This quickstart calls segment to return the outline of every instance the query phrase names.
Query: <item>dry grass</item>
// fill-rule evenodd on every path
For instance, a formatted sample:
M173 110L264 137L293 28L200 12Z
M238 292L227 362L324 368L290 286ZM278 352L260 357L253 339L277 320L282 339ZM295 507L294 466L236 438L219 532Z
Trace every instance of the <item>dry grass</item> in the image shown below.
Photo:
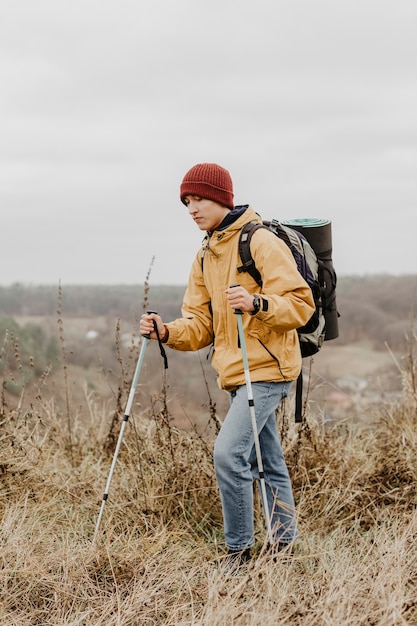
M85 405L69 415L41 396L27 408L3 405L0 432L1 524L0 547L0 622L2 626L195 625L378 625L416 624L417 620L417 438L415 376L404 374L404 393L398 404L381 407L378 421L370 428L340 424L325 432L311 420L300 428L293 426L284 433L286 453L295 488L302 538L292 559L280 555L275 563L263 552L263 519L258 508L256 557L234 576L226 576L218 566L224 554L220 505L212 464L212 441L174 429L165 411L130 417L96 545L92 540L100 502L113 454L108 448L108 434L114 412L85 392Z

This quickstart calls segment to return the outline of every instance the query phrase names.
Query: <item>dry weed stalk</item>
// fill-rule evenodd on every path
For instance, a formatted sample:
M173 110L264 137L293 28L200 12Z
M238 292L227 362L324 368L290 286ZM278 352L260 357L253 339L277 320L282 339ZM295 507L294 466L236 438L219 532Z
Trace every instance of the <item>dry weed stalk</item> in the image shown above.
M61 348L64 382L65 402L66 410L68 438L68 449L73 462L73 442L72 425L70 405L69 383L68 376L68 356L64 333L64 326L62 312L62 302L63 294L61 284L59 283L58 291L57 322L59 330L59 336Z
M140 341L138 346L135 346L135 342L136 332L132 333L131 343L129 351L127 368L125 368L124 362L121 351L120 328L120 318L116 326L115 345L117 361L120 367L120 381L116 396L116 407L111 422L107 438L104 444L104 449L107 453L113 450L117 439L116 433L116 429L120 424L120 419L124 412L123 402L129 387L128 377L133 376L132 371L137 360L140 347ZM155 257L152 257L148 271L144 283L144 292L142 306L143 311L147 310L149 303L149 296L150 286L149 281L151 272Z

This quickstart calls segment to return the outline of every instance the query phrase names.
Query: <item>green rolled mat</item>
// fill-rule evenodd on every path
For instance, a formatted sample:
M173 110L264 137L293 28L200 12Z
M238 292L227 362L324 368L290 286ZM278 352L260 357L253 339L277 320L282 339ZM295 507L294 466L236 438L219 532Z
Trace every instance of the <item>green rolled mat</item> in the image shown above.
M332 232L331 221L326 219L314 218L299 218L288 221L283 221L282 224L294 229L303 234L314 250L317 256L331 260L332 254Z
M339 336L338 325L339 313L337 309L336 298L336 290L337 276L333 266L332 255L332 234L331 221L319 218L297 218L295 219L281 222L282 224L295 230L302 234L312 247L321 263L322 280L324 284L323 311L326 322L325 340L335 339Z

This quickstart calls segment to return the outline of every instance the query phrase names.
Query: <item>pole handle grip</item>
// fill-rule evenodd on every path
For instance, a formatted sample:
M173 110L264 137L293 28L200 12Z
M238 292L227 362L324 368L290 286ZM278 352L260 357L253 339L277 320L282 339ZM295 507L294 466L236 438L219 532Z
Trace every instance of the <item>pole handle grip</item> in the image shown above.
M239 309L234 309L234 314L239 315L243 315L243 311ZM228 287L231 288L232 288L240 286L240 284L233 284Z
M157 326L155 320L153 320L154 331L155 331L158 336ZM147 313L148 314L158 314L157 311L152 310L148 310ZM150 338L150 333L146 333L148 334L142 334L143 337L149 340Z

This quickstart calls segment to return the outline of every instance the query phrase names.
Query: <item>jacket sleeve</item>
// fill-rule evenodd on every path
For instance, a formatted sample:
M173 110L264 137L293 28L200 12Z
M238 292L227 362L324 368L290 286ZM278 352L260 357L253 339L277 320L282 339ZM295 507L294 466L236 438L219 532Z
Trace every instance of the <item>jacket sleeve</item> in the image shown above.
M295 261L288 246L275 235L264 229L259 229L254 234L251 241L251 254L262 277L263 283L261 291L261 295L265 303L256 317L276 332L284 332L301 327L306 324L315 311L314 299L310 288L298 271Z
M213 326L211 306L211 299L206 287L203 276L201 254L201 249L195 258L192 266L182 306L182 317L175 320L167 324L169 334L167 345L172 348L185 351L195 351L210 345L213 341Z

